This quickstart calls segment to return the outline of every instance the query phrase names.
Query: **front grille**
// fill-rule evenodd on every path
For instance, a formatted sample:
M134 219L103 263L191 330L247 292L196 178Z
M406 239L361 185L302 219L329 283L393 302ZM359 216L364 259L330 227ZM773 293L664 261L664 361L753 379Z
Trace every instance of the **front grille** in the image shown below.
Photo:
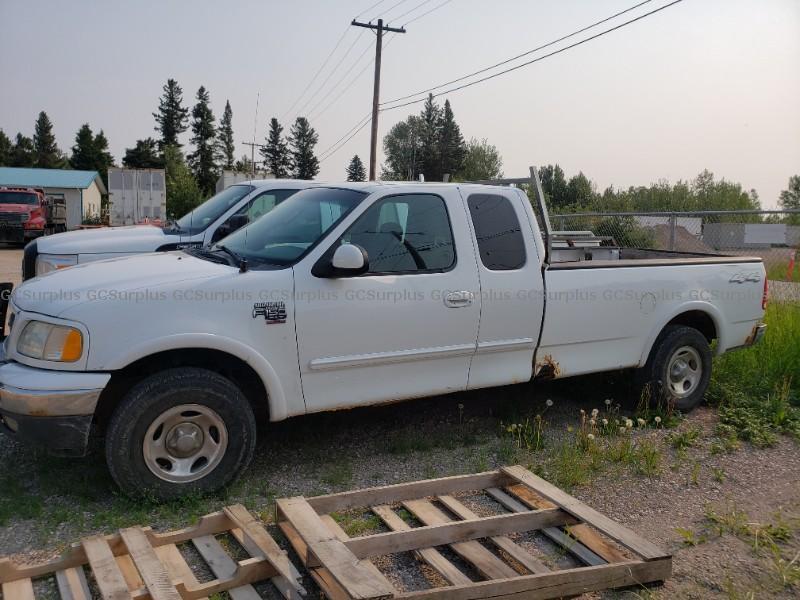
M0 223L23 223L28 219L28 215L26 213L14 212L0 211Z

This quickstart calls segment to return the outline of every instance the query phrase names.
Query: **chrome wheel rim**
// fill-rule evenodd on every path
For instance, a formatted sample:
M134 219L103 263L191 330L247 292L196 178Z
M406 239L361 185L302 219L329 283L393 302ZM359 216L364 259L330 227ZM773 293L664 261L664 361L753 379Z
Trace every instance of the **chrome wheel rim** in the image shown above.
M184 404L169 409L158 416L147 429L143 444L143 454L146 465L153 474L162 480L174 483L186 483L198 480L206 476L217 467L225 453L228 442L228 434L223 420L215 411L206 406L198 404Z
M702 361L699 352L694 348L690 346L684 346L676 350L672 355L668 363L667 370L667 374L670 390L673 396L680 398L686 397L692 394L697 388L702 377Z

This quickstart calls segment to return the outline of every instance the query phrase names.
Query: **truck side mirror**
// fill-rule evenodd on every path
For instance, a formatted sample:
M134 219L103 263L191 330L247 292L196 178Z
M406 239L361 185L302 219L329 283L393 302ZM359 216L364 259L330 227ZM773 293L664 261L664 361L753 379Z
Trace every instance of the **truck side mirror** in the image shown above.
M232 233L236 231L249 223L249 219L247 214L233 214L228 220L228 225L229 233Z
M327 258L331 255L327 253L312 267L312 274L318 277L329 278L344 277L363 274L369 270L369 264L367 252L360 246L354 244L344 243L336 248L331 258Z

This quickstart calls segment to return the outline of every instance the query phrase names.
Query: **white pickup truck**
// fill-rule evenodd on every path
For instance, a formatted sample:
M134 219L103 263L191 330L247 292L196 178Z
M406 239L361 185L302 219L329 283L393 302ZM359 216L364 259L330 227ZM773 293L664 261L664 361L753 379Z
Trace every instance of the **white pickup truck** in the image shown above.
M134 256L79 265L27 281L14 292L11 303L11 326L0 371L0 427L11 436L44 444L54 451L84 453L91 428L104 433L109 470L124 492L170 498L191 491L207 492L228 483L248 464L255 450L257 422L323 411L527 381L536 376L554 378L629 368L653 387L653 395L687 410L700 402L709 380L712 355L755 343L764 332L765 272L761 259L639 250L592 247L564 262L555 261L554 241L573 249L574 241L551 233L542 201L534 208L521 188L475 184L351 183L304 189L216 246Z
M23 255L22 272L23 281L56 269L88 262L127 255L172 250L185 246L210 245L264 214L297 191L315 185L312 181L279 179L281 180L253 180L230 186L214 196L178 220L165 227L147 226L131 226L80 230L39 238L27 244Z

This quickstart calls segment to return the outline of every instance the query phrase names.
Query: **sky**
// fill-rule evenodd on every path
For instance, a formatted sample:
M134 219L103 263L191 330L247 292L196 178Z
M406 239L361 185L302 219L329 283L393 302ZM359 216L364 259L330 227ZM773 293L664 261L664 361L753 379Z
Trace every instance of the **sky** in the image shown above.
M31 134L40 109L50 116L60 148L68 150L83 122L105 131L117 161L137 139L155 135L153 116L164 81L174 77L183 88L185 104L192 104L199 85L208 88L217 119L228 99L232 104L238 156L250 151L242 141L264 142L267 121L275 115L288 127L301 110L319 134L318 151L326 150L362 119L371 109L374 37L370 31L348 26L351 19L369 20L382 16L395 26L407 23L407 33L385 39L380 99L384 101L438 85L539 46L636 4L638 0L450 0L385 0L371 9L376 0L138 0L0 0L0 128L8 135ZM764 208L774 207L791 174L800 174L800 0L686 0L639 22L532 65L438 99L449 98L465 138L485 138L501 152L506 177L524 177L529 165L560 164L569 176L582 170L599 188L644 185L660 180L691 179L704 169L758 191ZM368 163L370 130L368 125L321 164L320 179L341 180L354 153ZM416 105L380 113L380 139L394 123L422 108ZM588 33L584 37L669 2L655 0ZM339 45L318 77L313 78L339 40Z

